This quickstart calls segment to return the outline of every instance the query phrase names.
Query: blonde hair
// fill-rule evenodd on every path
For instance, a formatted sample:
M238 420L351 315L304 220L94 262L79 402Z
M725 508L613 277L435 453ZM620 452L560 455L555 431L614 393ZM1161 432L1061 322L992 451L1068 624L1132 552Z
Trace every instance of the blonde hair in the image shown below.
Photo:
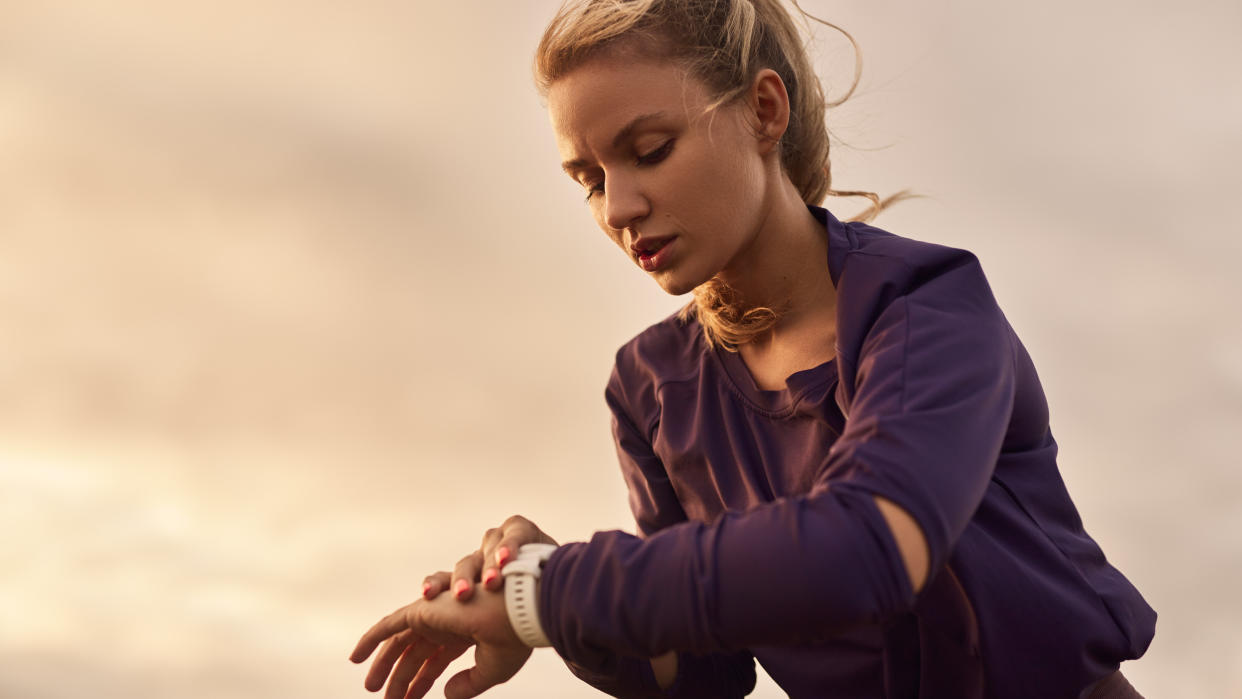
M694 77L708 87L714 97L708 111L744 96L758 72L767 67L779 74L789 95L790 121L780 143L781 165L807 204L820 204L826 196L859 196L869 199L872 205L851 220L870 221L890 204L909 195L904 191L883 200L873 192L832 190L826 108L843 103L856 91L861 73L861 53L852 35L837 26L808 14L793 0L793 4L800 14L843 33L855 50L855 75L850 87L840 99L827 103L795 22L780 0L567 0L550 22L536 50L534 69L537 87L545 96L551 84L593 57L626 42L679 62ZM762 335L778 321L781 309L749 307L723 282L714 278L694 289L694 302L681 311L683 318L696 314L710 344L732 350Z

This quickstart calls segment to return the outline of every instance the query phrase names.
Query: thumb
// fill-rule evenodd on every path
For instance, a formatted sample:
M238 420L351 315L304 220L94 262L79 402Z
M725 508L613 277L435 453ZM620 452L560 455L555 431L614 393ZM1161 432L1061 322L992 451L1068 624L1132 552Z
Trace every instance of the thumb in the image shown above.
M507 681L515 675L530 656L532 649L522 646L515 648L503 648L489 644L477 644L475 648L475 666L457 673L449 679L445 686L445 695L447 699L468 699L476 696L496 685Z
M493 685L481 681L479 667L475 666L466 670L462 670L451 677L446 683L444 689L444 696L448 699L469 699L478 695Z

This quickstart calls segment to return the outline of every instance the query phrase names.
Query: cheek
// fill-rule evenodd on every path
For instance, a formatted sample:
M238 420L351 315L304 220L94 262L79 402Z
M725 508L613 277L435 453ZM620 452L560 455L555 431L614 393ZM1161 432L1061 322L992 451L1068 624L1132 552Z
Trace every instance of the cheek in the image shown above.
M593 206L592 214L593 218L600 229L613 243L624 250L625 246L622 237L623 232L615 230L606 225L602 218L602 213L599 208Z
M744 158L723 147L709 154L686 172L678 173L679 213L693 220L697 226L714 232L712 238L727 245L759 207L758 199L762 189L762 181L756 178L750 163Z
M756 158L748 158L744 155L736 153L719 164L719 171L726 174L719 179L720 192L719 199L716 203L720 217L734 229L750 229L761 214L766 185L766 181L761 162Z

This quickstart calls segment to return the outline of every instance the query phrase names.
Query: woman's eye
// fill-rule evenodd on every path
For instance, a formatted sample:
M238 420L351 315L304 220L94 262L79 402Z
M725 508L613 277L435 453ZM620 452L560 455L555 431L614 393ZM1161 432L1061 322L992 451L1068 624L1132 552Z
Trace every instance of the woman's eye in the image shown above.
M671 151L674 142L672 138L654 150L642 155L637 158L639 165L650 165L658 163L665 159Z
M587 189L586 202L590 202L594 195L599 194L604 192L604 186L602 182L596 183L586 183L585 185Z
M641 155L637 156L636 161L639 166L648 166L656 164L667 158L672 149L674 140L670 139L653 150ZM585 201L590 204L595 195L605 193L604 182L601 180L597 182L584 182L583 185L587 190Z

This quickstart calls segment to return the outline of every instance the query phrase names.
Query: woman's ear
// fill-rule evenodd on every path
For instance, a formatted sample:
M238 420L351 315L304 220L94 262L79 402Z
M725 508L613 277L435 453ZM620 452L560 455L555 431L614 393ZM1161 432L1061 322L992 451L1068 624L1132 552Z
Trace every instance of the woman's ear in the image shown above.
M789 126L790 110L788 94L781 78L774 70L765 68L759 71L752 83L749 102L755 119L756 131L760 139L761 154L766 154L776 147Z

